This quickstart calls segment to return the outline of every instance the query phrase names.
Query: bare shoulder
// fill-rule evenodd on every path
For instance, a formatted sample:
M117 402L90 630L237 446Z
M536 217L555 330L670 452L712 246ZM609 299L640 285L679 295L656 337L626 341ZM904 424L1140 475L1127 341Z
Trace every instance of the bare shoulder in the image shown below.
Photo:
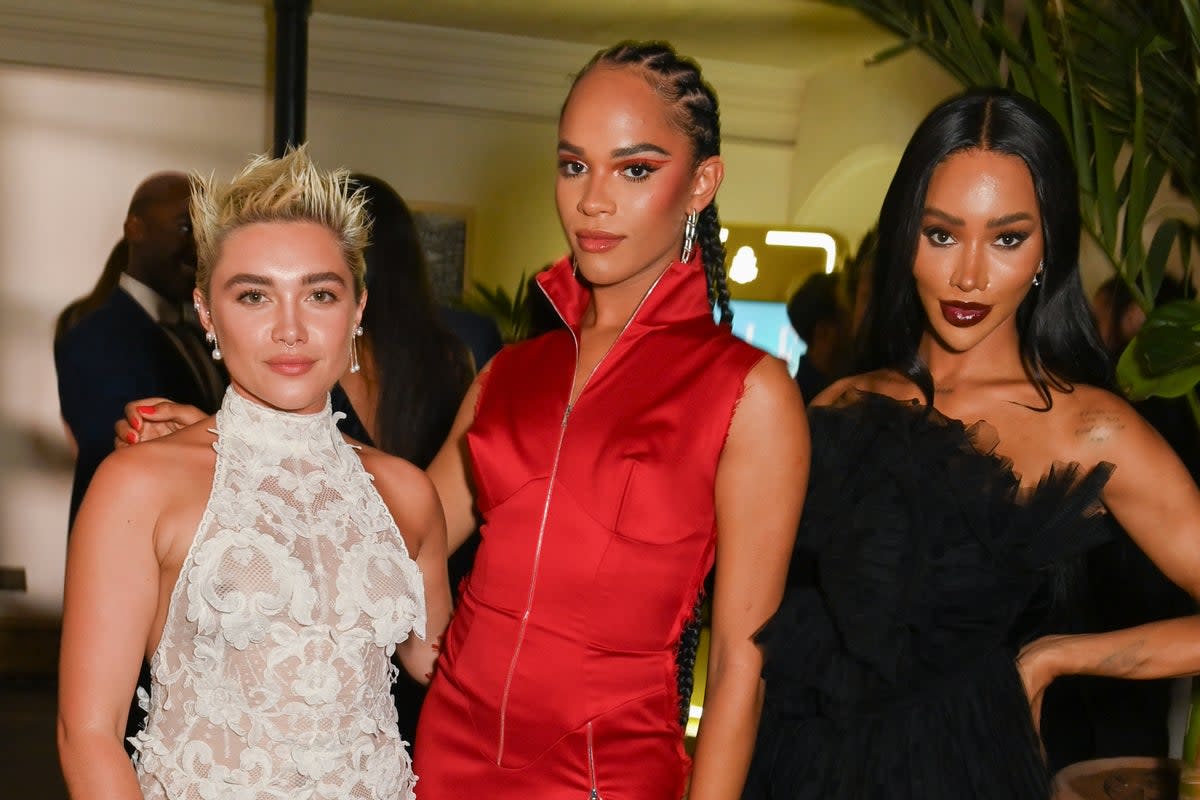
M730 425L725 454L743 451L759 456L762 447L779 445L781 439L786 440L807 438L803 399L798 386L788 371L785 362L767 355L756 363L744 379L744 391L737 405Z
M1128 445L1141 436L1153 434L1153 430L1127 401L1110 391L1087 385L1077 385L1070 394L1055 395L1055 405L1068 424L1069 436L1073 445L1081 448L1094 447L1102 448L1115 445Z
M182 511L203 504L210 487L216 455L211 445L216 438L208 429L212 418L207 419L164 437L117 450L103 461L91 481L73 528L72 538L88 538L96 535L114 542L124 533L138 541L153 541L159 554L169 551L178 526L171 523ZM133 544L134 539L125 539L126 543Z
M415 554L421 539L441 515L441 506L433 483L424 471L404 459L387 454L374 448L363 446L359 453L364 468L374 479L374 485Z
M155 495L165 499L180 485L181 478L195 477L195 471L211 464L216 459L212 446L217 437L210 431L213 423L213 417L206 418L168 435L114 451L101 464L92 483L100 480L108 491L126 491L144 501L148 495Z
M387 454L375 448L364 446L358 451L364 467L375 479L375 484L386 501L402 501L408 505L437 501L432 483L424 471L404 459Z
M909 380L893 370L881 369L842 378L833 383L812 400L810 406L824 406L831 405L849 392L863 392L884 395L899 400L916 399L920 397L919 389Z
M798 386L788 371L787 364L778 358L764 354L763 358L759 359L750 370L745 379L745 387L748 393L765 393L772 396L790 397L794 392L798 397L799 393Z
M754 365L744 379L744 390L736 406L730 428L730 438L736 438L740 432L763 428L788 429L794 417L804 418L803 399L797 384L788 371L786 363L772 356L766 355Z

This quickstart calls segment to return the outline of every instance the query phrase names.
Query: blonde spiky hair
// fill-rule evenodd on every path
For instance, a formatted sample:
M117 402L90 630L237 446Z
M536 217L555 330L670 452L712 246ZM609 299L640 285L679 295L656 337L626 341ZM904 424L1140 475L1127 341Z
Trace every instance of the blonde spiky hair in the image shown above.
M310 158L306 144L288 150L281 158L257 155L227 184L217 184L212 177L192 175L191 213L197 256L197 285L208 298L212 271L219 257L224 240L234 230L247 225L266 222L312 222L325 226L336 236L348 267L354 279L356 297L361 296L365 283L364 249L368 242L370 222L364 208L365 198L361 189L355 189L347 169L321 172Z

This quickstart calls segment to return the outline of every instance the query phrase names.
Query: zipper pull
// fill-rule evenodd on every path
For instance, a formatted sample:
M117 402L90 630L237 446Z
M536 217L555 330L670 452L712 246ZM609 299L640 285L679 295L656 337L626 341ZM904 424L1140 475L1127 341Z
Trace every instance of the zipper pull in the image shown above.
M593 726L590 720L587 724L587 752L589 776L592 784L589 796L589 800L601 800L598 790L595 767L593 737Z

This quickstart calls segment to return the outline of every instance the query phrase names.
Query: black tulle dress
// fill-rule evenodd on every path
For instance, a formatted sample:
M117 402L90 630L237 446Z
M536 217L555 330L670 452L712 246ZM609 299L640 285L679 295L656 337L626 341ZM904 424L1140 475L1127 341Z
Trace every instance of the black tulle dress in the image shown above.
M1052 629L1072 562L1107 535L1098 497L1113 468L1105 463L1083 474L1076 466L1056 466L1034 487L1022 488L1008 461L994 454L995 434L985 423L968 427L919 405L872 394L852 393L835 405L811 410L812 466L809 489L783 604L758 637L765 653L766 697L757 743L744 797L835 800L1024 800L1049 797L1049 779L1014 658L1020 645Z

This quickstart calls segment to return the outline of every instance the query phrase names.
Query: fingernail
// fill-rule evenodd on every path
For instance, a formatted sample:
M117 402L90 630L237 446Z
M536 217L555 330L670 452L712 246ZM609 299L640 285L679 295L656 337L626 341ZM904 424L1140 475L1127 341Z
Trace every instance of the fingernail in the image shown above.
M141 417L134 417L131 421L131 425L136 431L140 431L142 426L142 421Z
M141 414L152 414L156 410L154 406L138 406L137 411Z
M137 438L136 433L130 432L125 435L125 438L128 443L133 444L137 442Z

